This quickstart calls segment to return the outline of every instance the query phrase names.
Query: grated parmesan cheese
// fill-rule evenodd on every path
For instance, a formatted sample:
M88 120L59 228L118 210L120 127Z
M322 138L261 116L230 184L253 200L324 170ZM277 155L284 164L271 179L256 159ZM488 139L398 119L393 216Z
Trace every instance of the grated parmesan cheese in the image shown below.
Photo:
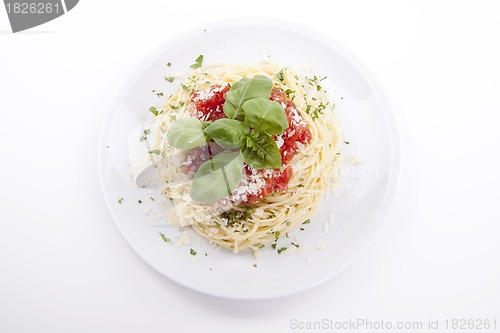
M308 244L302 244L298 249L298 251L297 249L298 254L303 254L306 250L308 248Z
M324 234L328 234L329 232L329 225L328 221L325 221L323 225L323 230Z
M331 225L333 225L334 221L334 217L332 212L328 212L327 219L328 217L328 223Z
M149 214L151 210L151 206L148 206L144 208L143 211L144 214L147 215Z
M364 160L354 153L351 153L349 157L349 160L350 164L355 165L359 165L364 163Z
M281 148L283 146L284 142L283 137L282 139L282 134L281 134L277 136L276 139L276 143L278 148Z
M255 211L255 216L260 217L264 216L264 210L261 208L257 208Z
M230 199L236 202L247 201L247 195L256 195L260 190L266 183L264 177L254 169L250 168L252 174L247 176L242 179L237 187L233 191L231 195Z
M316 249L321 250L325 250L326 248L326 244L322 243L316 243L315 246Z

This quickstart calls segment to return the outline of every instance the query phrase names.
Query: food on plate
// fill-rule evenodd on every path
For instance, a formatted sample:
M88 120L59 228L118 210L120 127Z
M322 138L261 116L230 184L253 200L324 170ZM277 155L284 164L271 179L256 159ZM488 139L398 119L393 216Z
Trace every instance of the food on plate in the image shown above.
M310 221L339 164L339 145L341 134L332 104L321 85L323 78L312 75L303 75L288 67L268 62L253 65L231 65L204 67L199 60L198 64L162 106L152 108L156 137L150 140L151 154L160 167L162 193L172 201L174 208L168 212L170 220L181 227L190 227L210 241L236 253L245 249L258 250L265 247L275 247L278 238Z

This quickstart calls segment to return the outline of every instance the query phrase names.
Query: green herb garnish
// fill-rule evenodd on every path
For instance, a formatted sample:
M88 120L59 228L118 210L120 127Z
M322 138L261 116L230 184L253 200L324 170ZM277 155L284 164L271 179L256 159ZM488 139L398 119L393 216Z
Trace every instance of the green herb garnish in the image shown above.
M164 242L168 243L171 242L171 239L167 238L164 234L160 232L161 233L159 233Z
M249 100L243 104L242 108L244 112L245 119L245 123L256 131L260 131L271 135L280 134L288 127L288 121L282 106L276 102L262 97Z
M150 106L149 111L155 115L156 116L158 116L159 112L155 107L151 107Z
M243 146L246 142L247 135L250 133L250 129L242 122L232 119L227 119L223 118L214 122L208 126L202 131L205 133L215 141L219 145L224 149L237 148Z
M167 142L173 147L185 150L190 149L204 145L213 140L224 149L240 148L238 152L227 152L219 154L204 163L194 176L190 194L193 200L203 203L210 203L230 195L243 176L242 172L243 162L257 169L275 169L281 167L282 163L279 149L271 136L280 134L289 126L284 109L279 103L269 100L272 89L272 80L265 76L259 75L252 78L246 77L234 83L226 94L226 100L223 106L223 111L228 118L219 119L213 122L204 122L195 118L179 119L173 123L167 134Z
M170 146L181 149L190 149L198 147L203 145L207 142L203 128L203 122L195 118L187 118L185 119L179 119L174 122L170 128L167 133L167 140Z
M191 247L190 250L190 254L194 256L198 253L195 251L194 251Z
M153 89L152 92L156 94L158 96L156 97L164 96L163 92L157 92L157 91Z
M196 58L195 63L190 66L190 67L195 69L200 67L202 66L202 62L204 57L203 55L199 55L197 59Z
M231 88L226 94L226 99L223 108L224 113L229 117L227 118L242 120L244 119L244 115L242 109L243 104L247 101L252 99L261 97L266 99L270 99L272 88L272 80L265 76L261 75L258 75L252 78L246 77L234 83Z
M190 195L195 201L202 203L209 203L225 197L229 196L234 188L238 185L242 177L243 167L243 161L239 152L223 152L202 164L196 173L193 179Z
M283 69L281 70L276 74L276 78L280 81L283 82L284 80L284 76Z
M259 169L270 169L279 168L281 165L281 156L275 141L269 135L265 135L256 131L252 131L247 138L246 145L242 147L242 152L243 160L252 167Z

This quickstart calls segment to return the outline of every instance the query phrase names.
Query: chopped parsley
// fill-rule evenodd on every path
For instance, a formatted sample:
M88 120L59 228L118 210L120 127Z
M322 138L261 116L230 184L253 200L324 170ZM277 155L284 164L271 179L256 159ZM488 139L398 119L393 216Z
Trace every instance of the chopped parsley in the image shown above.
M168 243L171 242L171 239L167 238L163 233L159 232L160 235L164 242Z
M151 154L160 155L161 151L158 149L156 149L148 152Z
M270 246L274 249L276 249L277 245L277 243L274 243Z
M142 200L138 200L138 204L142 204L143 201Z
M310 223L310 219L308 219L306 220L301 224L309 224Z
M278 254L280 254L282 252L287 250L287 247L282 247L278 249Z
M344 141L345 144L350 144L350 142L348 141Z
M198 253L195 251L194 251L191 247L190 250L190 254L194 256Z
M257 264L253 264L253 267L256 268L257 268Z
M251 216L251 206L245 206L245 210L243 212L238 210L232 209L224 212L219 215L221 219L225 220L223 221L225 225L233 225L240 222L247 220L247 218Z
M121 204L122 204L122 203L124 199L123 198L119 198L121 199L118 199L118 203Z
M171 62L168 62L167 65L167 67L171 67Z
M295 248L299 248L299 245L293 242L291 242L292 246L297 247Z
M151 107L150 106L149 111L155 115L156 116L158 116L159 112L156 108L157 107Z
M283 82L284 80L284 76L283 69L281 70L276 74L276 78L280 81Z
M171 83L174 82L175 78L171 76L169 76L167 77L166 75L165 80Z
M153 89L152 92L156 94L158 96L156 97L164 96L163 92L157 92L157 91Z
M202 66L202 62L204 57L203 55L199 55L197 59L196 58L195 63L190 66L190 67L195 69L200 67Z

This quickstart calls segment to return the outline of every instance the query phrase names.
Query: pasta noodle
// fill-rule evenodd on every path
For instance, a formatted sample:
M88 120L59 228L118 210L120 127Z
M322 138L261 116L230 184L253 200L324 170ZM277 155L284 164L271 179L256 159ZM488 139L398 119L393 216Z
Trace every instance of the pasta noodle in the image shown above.
M340 162L339 144L341 140L341 132L331 104L317 77L310 78L300 75L291 68L268 62L264 62L254 66L246 65L222 65L206 66L193 70L182 84L167 100L166 104L156 118L156 126L160 129L152 148L161 151L161 181L163 185L162 191L173 203L175 208L169 211L169 217L172 222L182 227L190 226L199 234L210 241L236 253L245 249L257 250L276 241L282 235L299 226L312 217ZM191 186L190 177L181 171L179 157L183 155L176 149L168 145L165 134L176 119L191 117L189 106L193 92L207 89L214 84L224 85L231 84L245 77L253 77L257 75L264 75L271 78L274 86L288 92L300 115L307 124L311 135L310 144L299 144L299 149L293 159L286 164L292 167L293 174L288 183L288 190L283 193L276 193L249 205L224 199L211 205L201 204L192 200L189 194Z

